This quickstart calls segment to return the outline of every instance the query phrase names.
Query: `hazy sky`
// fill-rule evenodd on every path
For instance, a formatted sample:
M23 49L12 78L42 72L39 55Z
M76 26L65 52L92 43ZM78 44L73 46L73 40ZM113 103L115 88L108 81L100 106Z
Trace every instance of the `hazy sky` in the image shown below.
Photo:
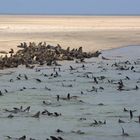
M129 14L140 14L140 0L0 0L0 13L16 14Z

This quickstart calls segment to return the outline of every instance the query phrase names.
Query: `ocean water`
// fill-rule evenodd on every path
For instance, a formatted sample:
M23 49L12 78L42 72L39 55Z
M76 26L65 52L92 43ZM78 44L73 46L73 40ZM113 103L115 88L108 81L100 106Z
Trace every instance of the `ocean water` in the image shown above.
M136 46L129 47L117 49L102 52L104 53L101 55L110 59L105 60L100 57L98 58L86 59L84 63L78 63L65 61L59 62L62 66L60 72L56 66L56 71L54 71L54 66L50 67L46 66L40 67L36 67L33 69L27 69L23 66L21 66L17 69L8 69L0 71L0 89L4 96L0 96L0 139L3 140L7 139L6 136L10 136L14 138L18 138L26 134L28 140L30 137L40 140L44 140L50 136L60 136L67 140L109 140L107 139L116 140L120 140L124 139L131 140L139 140L140 134L140 124L136 122L140 113L140 99L139 90L134 90L136 85L140 88L140 64L138 52L140 52L140 47ZM19 107L21 106L26 107L31 105L31 109L29 113L24 113L22 112L15 114L13 118L8 118L9 112L5 112L4 109L12 110L13 107ZM40 118L33 118L32 115L39 111L46 109L50 112L57 112L63 114L58 117L53 117L45 115L40 115ZM112 64L117 63L124 66L129 57L130 64L127 64L126 67L134 66L135 73L133 70L117 70L116 67L112 67ZM76 96L78 97L70 100L63 100L57 101L55 96L59 95L65 98L69 92L72 96ZM130 91L117 91L118 86L117 83L122 78L126 89ZM137 110L134 114L134 118L130 120L129 112L123 112L123 107L133 110ZM94 120L101 121L106 120L106 124L95 125L91 126ZM128 137L122 136L121 126L130 136ZM55 131L59 128L65 132L59 134ZM126 122L122 124L117 123L119 118ZM50 75L55 74L57 70L59 77L54 77ZM99 84L95 83L93 77L97 77ZM85 133L83 134L77 133L73 133L73 131L77 132L79 130ZM46 101L50 105L44 105L41 101ZM28 75L28 80L24 79L24 74ZM76 69L74 70L70 70L70 65ZM52 90L50 91L44 88L45 86ZM97 91L92 91L93 85ZM103 76L104 80L99 80L101 76ZM42 82L37 82L36 79L40 79ZM20 80L17 79L20 73ZM131 80L126 79L127 75ZM113 84L109 83L108 80L113 82ZM8 93L4 92L7 88ZM79 119L81 118L86 118L86 120ZM133 65L135 61L137 65ZM9 81L13 78L13 82ZM22 88L26 86L26 90ZM100 89L101 86L105 89ZM72 84L72 87L68 86ZM80 94L82 90L83 94ZM104 105L100 105L101 102Z
M119 48L107 50L108 51L103 51L103 56L108 57L114 58L118 58L133 59L140 59L140 46L128 46L120 48Z

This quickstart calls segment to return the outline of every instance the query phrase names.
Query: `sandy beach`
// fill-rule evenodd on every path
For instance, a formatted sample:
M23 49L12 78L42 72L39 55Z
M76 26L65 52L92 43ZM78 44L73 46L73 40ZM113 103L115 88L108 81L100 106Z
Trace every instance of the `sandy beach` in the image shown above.
M123 16L67 16L23 16L25 15L19 16L4 16L0 15L0 50L4 50L8 51L11 48L17 49L16 47L19 43L24 42L36 41L35 42L45 41L49 44L55 45L59 43L62 47L67 48L65 47L78 48L79 46L83 46L84 50L89 51L99 50L103 50L112 48L116 48L131 45L140 45L140 16L129 16L131 17Z

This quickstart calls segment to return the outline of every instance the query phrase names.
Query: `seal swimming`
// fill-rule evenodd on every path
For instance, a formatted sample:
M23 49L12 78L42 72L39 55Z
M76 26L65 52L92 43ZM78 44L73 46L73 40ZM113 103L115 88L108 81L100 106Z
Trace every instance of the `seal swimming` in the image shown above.
M128 137L130 135L124 131L123 127L121 127L122 129L122 136L124 136Z

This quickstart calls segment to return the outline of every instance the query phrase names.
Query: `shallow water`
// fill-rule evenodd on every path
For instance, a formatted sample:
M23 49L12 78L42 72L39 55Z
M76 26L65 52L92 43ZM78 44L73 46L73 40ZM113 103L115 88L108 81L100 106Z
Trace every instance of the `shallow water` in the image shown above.
M125 47L113 49L107 50L108 51L103 51L103 56L115 58L119 58L132 59L140 59L140 46L129 46Z
M0 96L0 140L6 139L5 136L18 137L26 135L28 140L31 137L40 140L44 140L52 135L56 136L60 136L67 140L71 139L74 140L121 140L125 138L122 136L121 127L123 127L126 132L129 133L130 137L126 137L127 140L139 140L140 134L140 124L135 122L138 120L137 116L140 115L139 105L140 107L140 99L139 90L132 90L136 85L140 88L140 64L138 58L132 58L129 54L131 64L127 64L127 67L135 66L135 72L132 70L116 70L116 68L110 66L116 62L121 64L119 65L124 65L124 63L128 57L127 51L132 49L129 47L126 49L111 50L102 54L104 56L110 58L110 60L104 60L101 58L97 58L87 59L85 63L79 63L63 61L58 63L62 64L60 73L58 70L59 76L55 78L49 74L54 73L53 68L55 67L37 67L33 69L25 69L23 65L16 69L7 69L3 71L0 71L0 88L4 96ZM19 107L21 106L26 107L31 105L31 109L29 113L16 113L12 119L6 117L10 114L2 109L11 109L14 107ZM51 112L57 112L62 114L62 116L56 117L52 117L45 115L41 115L39 119L30 117L38 111L42 111L46 109ZM70 101L64 100L57 101L55 97L59 94L62 97L66 97L68 93L74 96L78 96L78 99L71 99ZM126 89L130 89L130 91L117 91L117 82L122 78ZM124 107L132 110L136 109L138 111L134 113L134 117L131 121L129 117L129 112L123 112ZM95 121L93 120L102 121L106 120L106 124L91 126L89 125ZM92 77L99 77L104 75L105 79L99 80L97 85ZM79 130L86 133L84 135L70 132ZM119 118L120 118L127 123L121 124L117 123ZM65 132L61 134L56 133L57 128ZM42 100L53 104L49 105L43 105ZM90 92L93 86L97 88L97 92L94 91ZM69 67L71 65L77 69L71 71ZM24 74L28 75L28 80L25 81ZM21 73L21 80L17 80L17 77ZM72 84L72 87L63 87L62 83L66 86ZM114 84L108 83L108 80L113 80ZM42 82L40 83L34 79L39 78ZM45 86L51 89L51 91L46 90ZM126 76L129 76L130 80L126 80ZM8 89L8 93L5 93L4 89ZM78 120L81 118L86 118L86 120ZM27 88L22 91L19 91L25 87ZM98 89L103 86L104 90ZM82 65L86 65L83 70ZM37 73L36 69L41 69ZM8 81L13 78L13 82ZM84 95L81 95L81 91L83 91ZM117 57L118 54L117 51L121 57ZM48 77L44 76L46 73ZM78 100L84 101L82 103ZM102 103L105 105L98 105ZM133 64L137 61L136 65Z

